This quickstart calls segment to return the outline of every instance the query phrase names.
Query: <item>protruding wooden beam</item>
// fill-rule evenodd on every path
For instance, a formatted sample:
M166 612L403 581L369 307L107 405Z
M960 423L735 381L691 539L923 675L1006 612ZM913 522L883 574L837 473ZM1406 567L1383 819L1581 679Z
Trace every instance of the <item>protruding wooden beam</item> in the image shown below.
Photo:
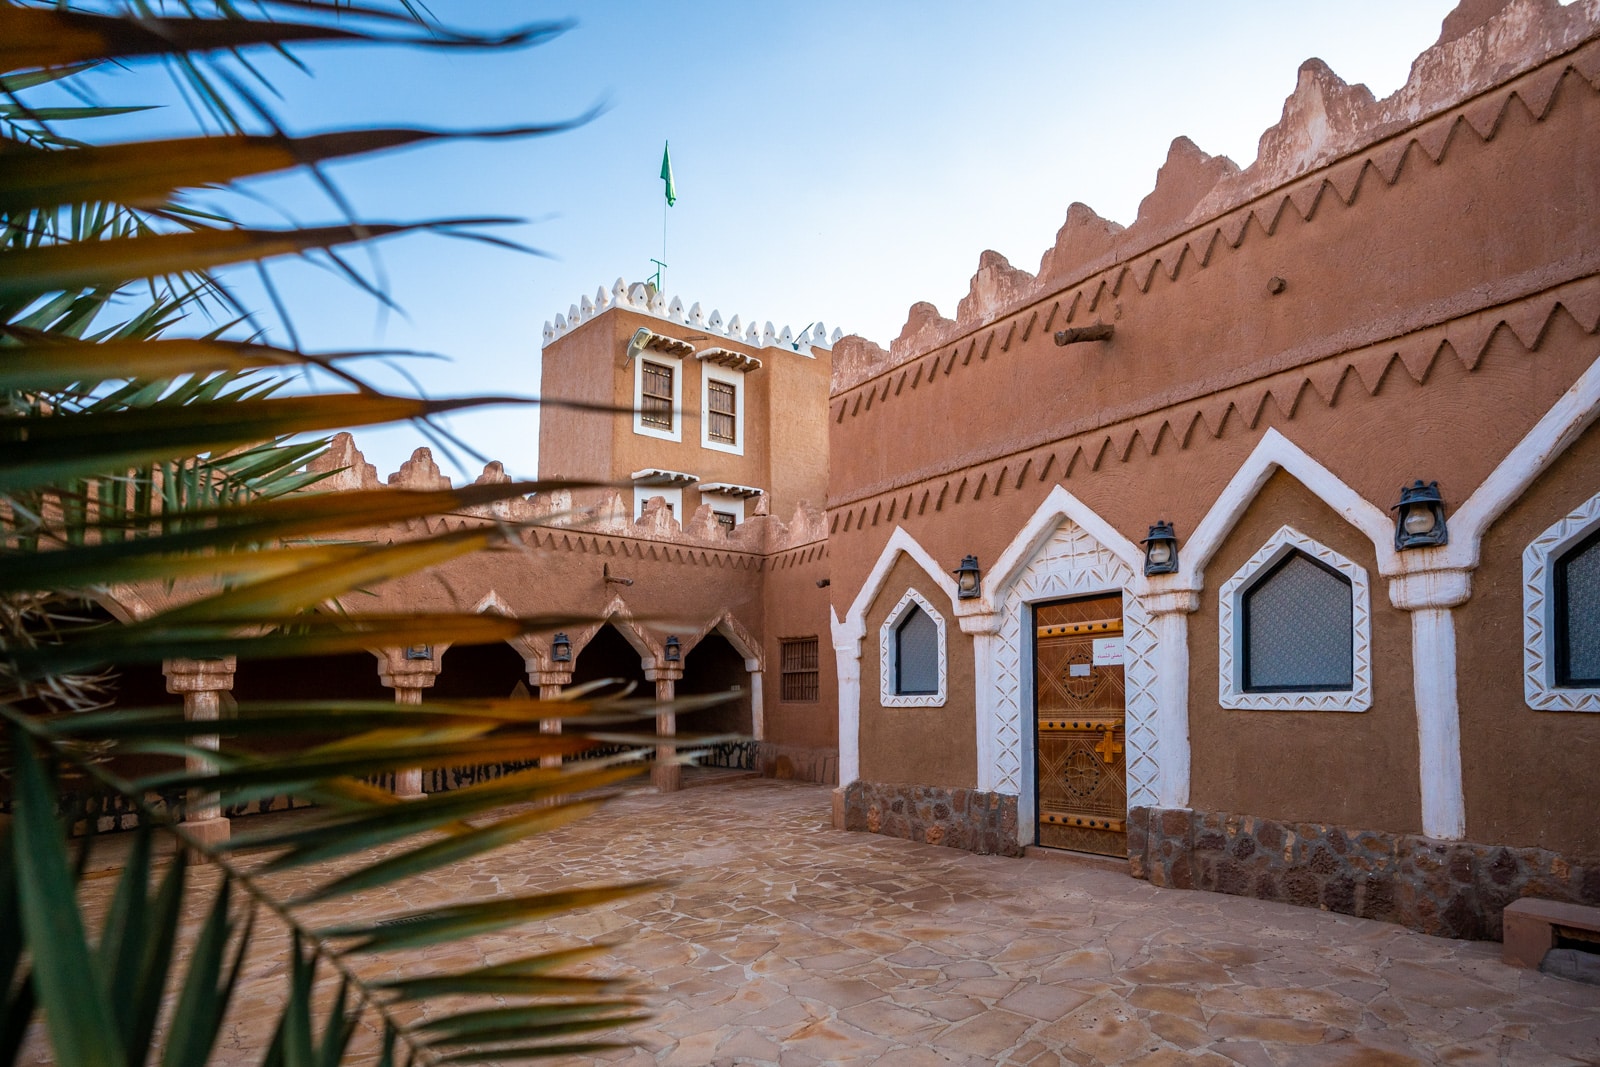
M1059 347L1082 342L1110 340L1113 335L1114 329L1113 324L1097 323L1092 325L1061 330L1055 333L1055 342Z

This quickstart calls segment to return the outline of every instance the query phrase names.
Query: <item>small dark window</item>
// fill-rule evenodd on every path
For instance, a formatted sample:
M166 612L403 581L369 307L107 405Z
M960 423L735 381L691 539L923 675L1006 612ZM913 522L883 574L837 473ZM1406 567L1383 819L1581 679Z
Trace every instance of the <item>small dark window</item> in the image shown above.
M1291 692L1347 690L1353 689L1353 591L1350 579L1299 551L1292 551L1262 576L1243 594L1243 679L1246 692Z
M939 656L937 626L929 615L917 605L911 604L895 628L895 684L894 691L896 695L932 695L938 693L938 662Z
M781 640L781 699L785 702L816 703L819 698L818 681L819 677L818 640L816 636Z
M737 516L733 513L721 511L713 511L713 516L720 527L726 532L730 534L734 531L737 523Z
M642 424L669 430L673 429L673 367L642 361L642 398L640 418Z
M1556 685L1569 687L1600 687L1600 531L1596 531L1560 557L1554 565L1554 584Z
M715 380L708 380L708 435L711 440L729 444L736 444L736 385Z

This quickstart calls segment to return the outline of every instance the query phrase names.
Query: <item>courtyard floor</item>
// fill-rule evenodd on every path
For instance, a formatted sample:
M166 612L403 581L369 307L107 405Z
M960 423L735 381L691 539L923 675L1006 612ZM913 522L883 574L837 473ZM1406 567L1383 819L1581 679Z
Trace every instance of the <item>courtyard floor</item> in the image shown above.
M676 878L675 888L546 925L526 927L451 950L450 961L466 964L528 953L540 933L566 943L632 937L594 970L643 978L655 988L655 1017L629 1031L638 1048L603 1058L627 1066L876 1064L887 1067L958 1064L1341 1065L1600 1064L1600 989L1502 965L1497 944L1442 940L1383 923L1253 900L1151 887L1110 864L1054 858L1005 859L830 828L827 788L744 779L663 796L649 791L622 797L593 818L468 865L463 873L420 880L358 902L370 914L494 894L657 875ZM283 943L268 940L247 968L242 1013L217 1055L223 1063L258 1062L283 982Z

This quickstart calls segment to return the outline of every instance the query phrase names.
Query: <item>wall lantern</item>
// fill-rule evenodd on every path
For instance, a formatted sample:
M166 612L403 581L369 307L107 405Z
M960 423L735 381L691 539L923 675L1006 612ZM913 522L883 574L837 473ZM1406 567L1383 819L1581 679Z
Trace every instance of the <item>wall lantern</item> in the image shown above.
M664 656L665 662L674 664L681 662L681 644L677 635L669 635L664 646Z
M570 663L572 659L572 647L568 635L564 632L557 632L553 637L551 647L551 661L557 663Z
M959 567L951 572L957 579L958 599L977 599L981 594L981 572L976 555L969 554L964 557Z
M1179 570L1178 539L1173 525L1165 520L1159 520L1157 524L1150 526L1148 536L1140 542L1145 545L1145 556L1143 572L1147 576L1175 573Z
M430 661L433 657L433 653L431 645L415 645L407 647L405 651L405 659L409 661Z
M1446 545L1449 541L1444 506L1437 482L1425 483L1418 478L1411 486L1402 488L1399 502L1390 509L1396 511L1395 545L1397 550Z

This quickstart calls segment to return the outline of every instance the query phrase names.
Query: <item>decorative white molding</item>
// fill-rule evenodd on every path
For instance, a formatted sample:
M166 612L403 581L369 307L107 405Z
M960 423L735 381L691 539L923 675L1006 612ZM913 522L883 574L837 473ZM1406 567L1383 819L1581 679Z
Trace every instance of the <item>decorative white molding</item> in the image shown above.
M1372 705L1372 652L1369 583L1366 571L1338 553L1288 526L1281 527L1219 590L1219 702L1224 708L1254 710L1366 712ZM1242 658L1238 645L1243 633L1242 600L1249 584L1285 556L1297 549L1346 577L1352 585L1352 689L1304 692L1246 692L1241 678Z
M838 700L839 788L846 787L859 778L860 756L860 684L861 634L839 618L830 606L830 631L836 658Z
M1125 725L1128 805L1152 805L1159 801L1163 739L1158 736L1156 690L1156 634L1142 601L1130 591L1136 574L1127 557L1140 557L1130 542L1111 531L1121 550L1114 550L1089 531L1090 522L1110 531L1104 521L1069 496L1064 500L1051 493L1056 507L1071 506L1087 521L1081 523L1057 510L1045 518L1052 524L1042 538L1031 521L1000 557L1005 563L997 589L999 629L992 641L992 660L979 673L987 678L987 692L979 701L979 789L1018 795L1019 841L1032 842L1035 823L1033 737L1029 724L1033 715L1033 647L1030 608L1034 603L1071 597L1115 593L1123 594L1126 701Z
M908 589L880 626L878 636L879 656L880 704L885 707L943 707L947 699L948 651L946 623L944 618L923 595L913 588ZM936 628L937 656L937 689L932 694L903 694L896 692L894 680L897 674L898 643L896 630L900 621L913 604L929 615Z
M844 620L837 624L858 641L866 636L865 614L880 593L899 554L903 553L925 572L937 587L953 605L958 604L956 582L903 527L897 526L890 536L868 576L847 611ZM840 643L836 632L835 647Z
M700 441L702 448L729 454L743 456L745 449L745 431L746 385L742 373L709 363L701 363L700 408ZM731 444L713 439L710 434L711 415L710 402L710 385L714 380L732 387L734 394L734 440Z
M1600 688L1561 687L1556 684L1553 643L1557 629L1554 617L1554 562L1570 547L1600 527L1600 495L1596 495L1540 534L1525 550L1523 556L1524 685L1526 702L1533 710L1600 712Z
M1456 646L1453 613L1450 608L1424 608L1411 611L1414 670L1414 695L1418 724L1420 797L1424 835L1435 838L1460 840L1466 833L1464 787L1462 772Z
M652 297L644 283L629 284L619 277L608 294L604 286L599 287L592 302L587 296L568 308L568 313L544 324L543 341L547 345L615 306L705 330L715 336L722 336L757 347L779 348L810 358L814 349L831 349L843 335L837 327L829 339L820 320L796 335L789 326L776 331L770 321L761 329L752 321L747 328L736 314L725 324L719 309L704 315L698 302L686 308L681 298L658 292Z
M1297 479L1305 488L1356 527L1373 543L1380 575L1397 575L1405 569L1401 554L1393 548L1394 523L1386 511L1364 499L1339 478L1272 427L1268 429L1196 529L1182 544L1180 555L1181 570L1173 579L1161 582L1159 587L1199 590L1204 587L1203 569L1276 469L1282 469Z
M1053 538L1064 521L1071 522L1108 551L1132 573L1142 572L1143 554L1133 542L1124 537L1092 509L1058 484L1051 491L989 570L983 583L982 597L957 602L957 615L980 615L994 612L1022 571L1035 562L1046 543Z

